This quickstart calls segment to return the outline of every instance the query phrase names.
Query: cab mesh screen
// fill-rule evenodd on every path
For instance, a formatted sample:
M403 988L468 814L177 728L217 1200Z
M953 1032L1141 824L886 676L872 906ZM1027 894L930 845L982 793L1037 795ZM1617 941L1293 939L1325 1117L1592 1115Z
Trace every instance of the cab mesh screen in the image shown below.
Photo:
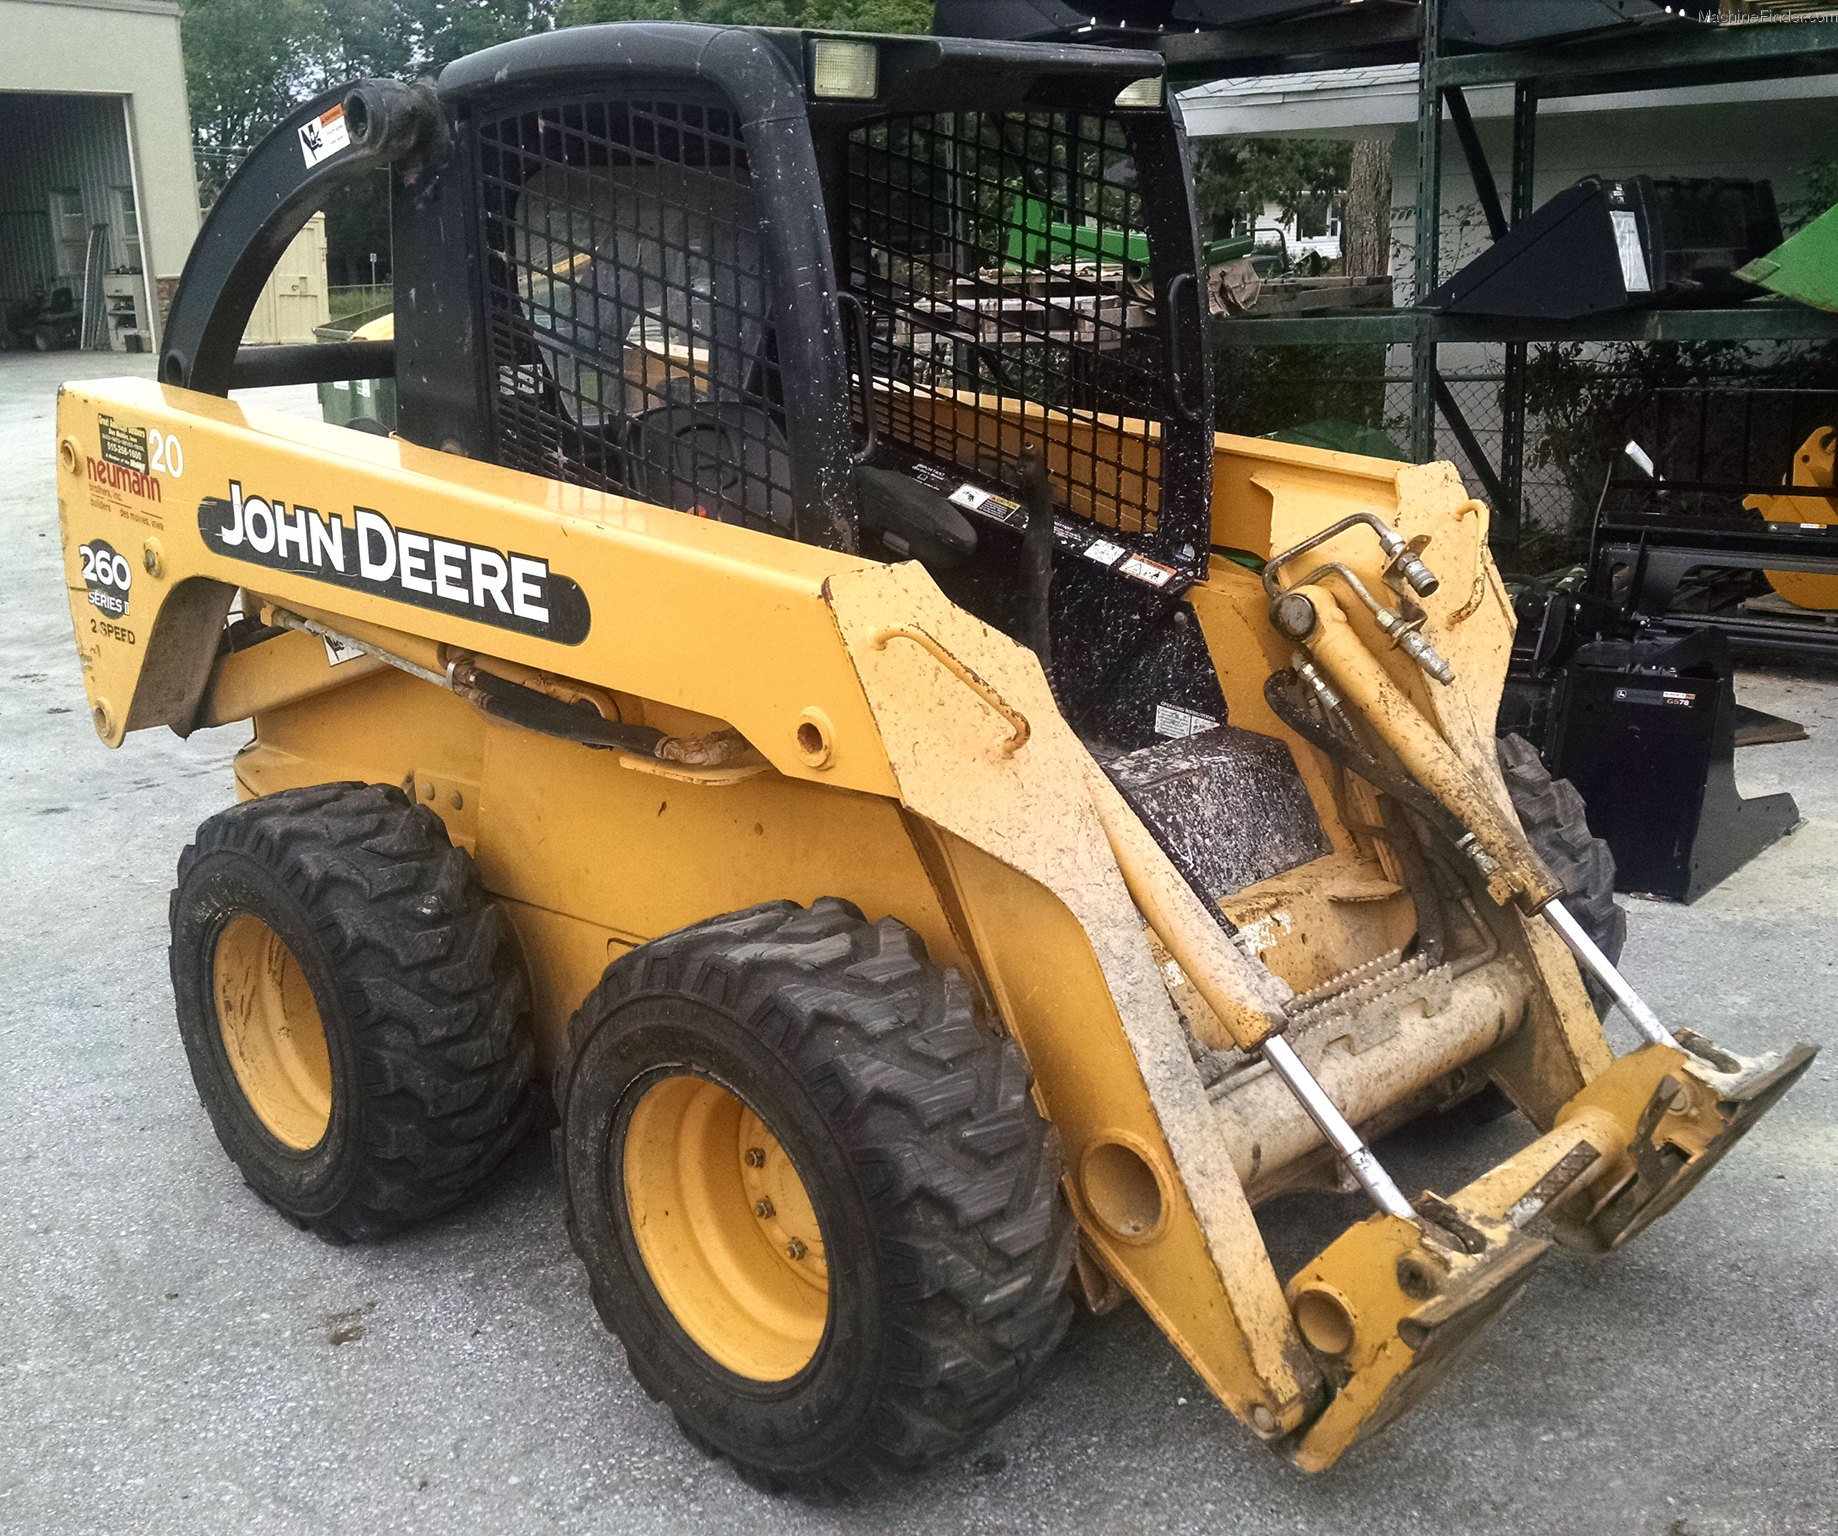
M953 114L892 117L851 132L848 155L847 284L868 310L875 353L877 427L882 437L925 459L1008 484L1023 439L1045 437L1052 480L1069 510L1126 534L1154 534L1160 509L1158 453L1146 438L1165 417L1164 372L1135 167L1119 122L1096 114Z
M485 341L500 462L510 466L767 530L790 532L792 496L757 208L734 115L717 101L592 99L543 107L480 122L476 130L488 285Z

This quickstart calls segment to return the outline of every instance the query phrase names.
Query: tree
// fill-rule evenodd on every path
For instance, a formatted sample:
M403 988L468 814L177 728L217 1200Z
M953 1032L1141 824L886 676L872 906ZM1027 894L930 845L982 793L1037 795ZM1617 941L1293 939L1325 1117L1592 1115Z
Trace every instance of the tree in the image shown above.
M370 75L404 78L433 73L460 56L559 24L641 19L798 26L843 30L922 33L931 25L931 0L182 0L184 50L201 199L208 205L253 146L299 102L346 79ZM379 252L386 276L389 234L386 178L380 175L336 192L327 205L328 270L334 284L368 282L370 251Z
M1355 141L1351 156L1343 254L1343 271L1350 276L1383 277L1389 274L1391 253L1392 144L1389 139L1362 139Z
M1346 192L1353 149L1349 141L1231 136L1203 140L1196 153L1195 194L1202 219L1210 219L1216 235L1255 226L1270 205L1277 207L1285 221L1296 220L1315 199L1338 197Z
M257 141L298 102L345 79L369 74L403 78L434 72L462 54L552 26L555 0L182 0L184 55L201 183L207 202Z
M243 156L300 97L316 87L321 78L318 45L323 41L325 12L318 0L186 0L182 28L188 89L202 193L209 202Z
M407 78L436 72L458 56L553 25L554 0L183 0L182 33L201 199L208 205L253 146L299 102L345 80L365 76ZM370 252L380 256L378 276L389 276L390 237L387 177L380 173L336 190L326 201L328 280L337 285L365 284L371 279Z
M405 78L436 72L461 55L557 25L641 19L799 26L840 30L922 32L931 25L931 0L545 0L182 0L185 60L202 194L210 202L237 163L295 103L342 80L368 74Z
M413 62L418 71L432 74L458 58L511 39L551 29L555 23L555 0L394 0L391 8L405 14L415 46ZM358 10L374 10L373 0L342 0L343 4Z

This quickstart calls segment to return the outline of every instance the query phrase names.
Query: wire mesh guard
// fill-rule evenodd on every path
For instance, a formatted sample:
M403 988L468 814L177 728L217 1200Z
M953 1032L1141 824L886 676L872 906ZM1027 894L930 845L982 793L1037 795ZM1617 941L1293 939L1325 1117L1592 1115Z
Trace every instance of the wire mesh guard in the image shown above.
M510 466L781 533L793 530L792 480L755 193L735 116L714 98L632 101L602 97L500 115L477 126L485 255L490 274L486 332L500 460ZM1052 479L1067 508L1123 535L1153 536L1160 512L1158 433L1166 390L1136 173L1120 124L1100 116L1048 113L907 116L852 131L840 206L829 210L848 285L869 320L872 390L853 392L857 429L865 434L863 393L873 396L878 437L919 458L1010 487L1023 441L1044 439ZM974 509L1021 521L999 496Z
M477 129L485 250L490 272L486 333L500 458L506 465L770 531L791 531L793 500L755 195L734 114L716 100L633 101L602 98L542 107L480 123Z
M1125 534L1153 535L1160 511L1158 426L1164 415L1164 375L1135 167L1120 122L1096 114L953 114L892 117L852 131L848 147L846 281L870 315L878 435L918 456L1012 487L1016 456L1025 440L1044 437L1052 481L1069 510Z

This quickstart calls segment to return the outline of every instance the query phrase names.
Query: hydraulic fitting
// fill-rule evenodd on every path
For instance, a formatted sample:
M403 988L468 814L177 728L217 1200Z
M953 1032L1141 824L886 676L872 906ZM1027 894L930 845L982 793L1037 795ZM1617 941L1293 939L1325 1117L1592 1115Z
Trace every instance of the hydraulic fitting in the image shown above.
M1290 640L1304 641L1316 626L1317 616L1314 604L1303 594L1290 590L1272 604L1271 616L1274 626Z
M1419 597L1428 597L1438 590L1440 581L1419 556L1428 543L1427 537L1422 536L1407 542L1394 531L1387 529L1379 534L1380 545L1389 559L1384 573L1387 583L1396 587L1402 581Z

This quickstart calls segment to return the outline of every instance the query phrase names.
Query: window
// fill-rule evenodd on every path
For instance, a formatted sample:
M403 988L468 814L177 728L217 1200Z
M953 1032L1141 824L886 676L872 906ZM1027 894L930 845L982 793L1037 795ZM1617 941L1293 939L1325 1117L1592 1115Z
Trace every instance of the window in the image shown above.
M897 116L857 128L850 134L846 218L847 282L868 313L877 371L887 374L879 437L925 460L1001 481L1033 427L1023 426L1031 410L1055 413L1047 432L1050 461L1070 510L1120 532L1150 538L1161 523L1161 481L1157 429L1168 413L1138 169L1122 122L1106 116L1045 112Z
M138 272L143 271L138 215L133 189L130 185L115 188L119 218L118 227L121 233L122 263L129 271Z

